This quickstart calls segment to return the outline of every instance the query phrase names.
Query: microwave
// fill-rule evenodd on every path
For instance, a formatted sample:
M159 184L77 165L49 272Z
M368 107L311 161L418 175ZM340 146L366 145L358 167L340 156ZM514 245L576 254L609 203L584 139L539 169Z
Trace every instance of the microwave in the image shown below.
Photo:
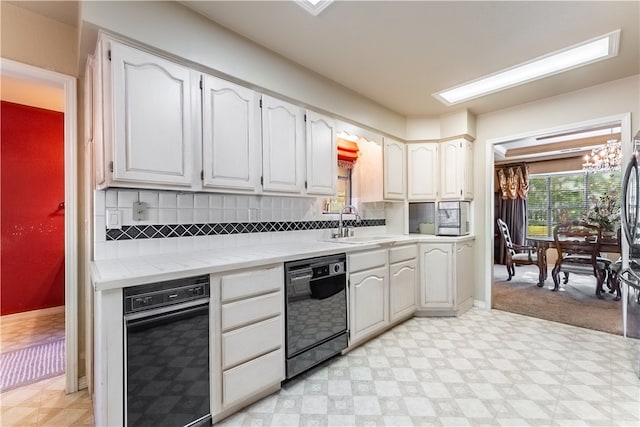
M470 202L466 201L448 201L444 202L438 202L437 217L437 235L454 236L458 236L470 234L469 216L470 206Z

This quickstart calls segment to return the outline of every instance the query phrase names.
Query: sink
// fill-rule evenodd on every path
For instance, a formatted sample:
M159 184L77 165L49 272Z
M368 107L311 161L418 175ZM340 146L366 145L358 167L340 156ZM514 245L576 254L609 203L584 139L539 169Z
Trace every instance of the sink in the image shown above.
M348 237L334 238L327 240L327 241L335 243L355 244L378 243L387 240L392 240L395 238L388 236L352 236Z

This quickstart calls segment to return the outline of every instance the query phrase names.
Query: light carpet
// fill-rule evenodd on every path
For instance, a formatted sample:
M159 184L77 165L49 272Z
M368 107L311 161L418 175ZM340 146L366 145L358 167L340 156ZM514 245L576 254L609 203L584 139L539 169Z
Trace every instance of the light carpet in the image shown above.
M60 375L64 372L64 365L65 343L64 337L28 347L0 354L0 392L3 392L48 378Z

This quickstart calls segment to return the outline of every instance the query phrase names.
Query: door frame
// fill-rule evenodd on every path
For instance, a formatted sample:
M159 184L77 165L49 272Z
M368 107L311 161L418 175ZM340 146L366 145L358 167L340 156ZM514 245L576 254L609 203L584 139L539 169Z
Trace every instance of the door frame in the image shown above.
M627 112L574 123L570 123L549 128L540 129L519 134L488 139L485 145L485 154L487 161L487 172L485 176L485 212L486 218L484 231L486 238L484 244L486 257L484 258L485 270L484 304L487 309L492 309L492 294L494 250L493 231L495 226L493 222L494 214L494 202L493 197L495 185L493 172L495 164L494 158L495 146L512 140L538 136L542 134L561 133L584 127L595 126L617 121L621 122L622 164L623 170L633 151L631 129L631 113ZM622 238L622 249L623 266L628 262L628 246L626 239Z
M58 87L64 92L64 188L65 218L64 222L65 248L65 363L66 392L71 393L78 390L78 210L77 143L77 79L74 77L3 58L0 58L1 74Z

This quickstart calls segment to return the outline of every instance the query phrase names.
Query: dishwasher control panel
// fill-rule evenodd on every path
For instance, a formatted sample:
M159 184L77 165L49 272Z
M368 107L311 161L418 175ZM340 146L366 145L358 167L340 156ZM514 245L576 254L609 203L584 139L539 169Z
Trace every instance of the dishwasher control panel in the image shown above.
M200 276L198 277L188 278L150 284L136 286L124 289L124 312L125 314L179 303L201 298L205 298L210 295L209 282L209 276Z

